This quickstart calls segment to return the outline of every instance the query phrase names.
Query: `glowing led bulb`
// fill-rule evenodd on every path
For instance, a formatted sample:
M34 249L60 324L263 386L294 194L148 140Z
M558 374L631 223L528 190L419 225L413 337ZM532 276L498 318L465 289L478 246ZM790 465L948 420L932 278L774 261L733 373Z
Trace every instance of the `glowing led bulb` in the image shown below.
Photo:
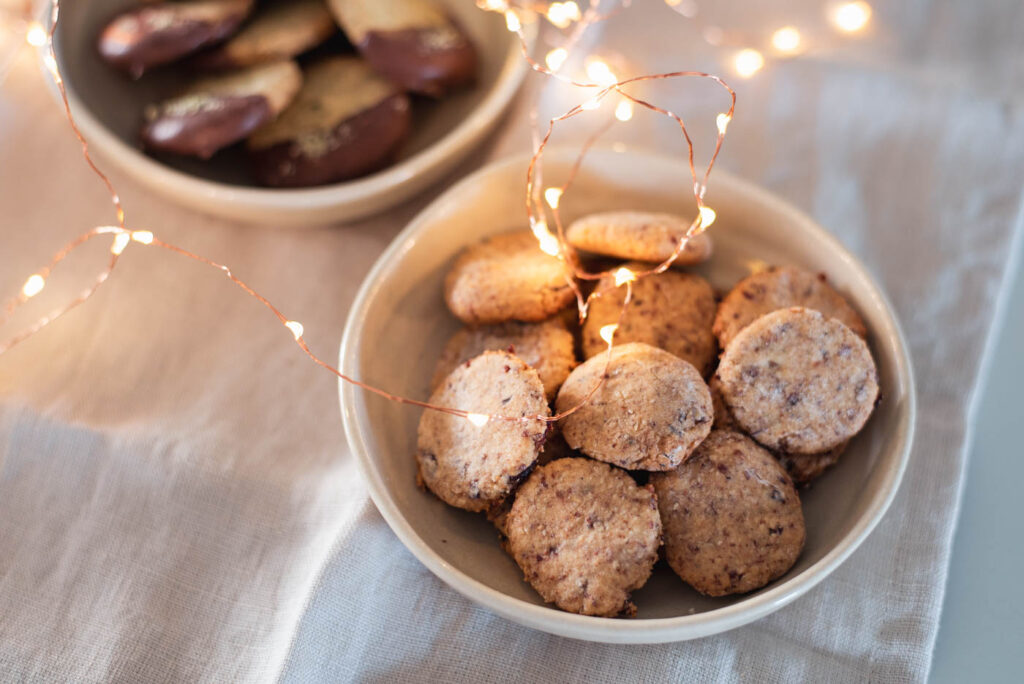
M505 17L507 29L511 32L518 32L521 28L521 23L518 16L514 10L509 9L505 11Z
M721 135L725 135L728 126L730 122L732 117L726 113L719 113L716 118L716 122L718 130Z
M560 251L559 244L557 237L549 231L545 220L537 220L532 225L531 229L534 235L539 240L539 245L541 250L551 256L558 256Z
M133 231L131 234L131 239L136 242L146 245L152 244L154 237L152 232L144 230L145 231Z
M872 8L867 2L859 1L841 4L837 7L832 16L832 20L836 27L843 32L852 33L862 30L868 23L872 14Z
M786 26L775 31L772 36L771 41L774 48L780 52L787 53L795 52L800 47L801 41L801 36L798 30L794 27L790 26Z
M600 97L596 96L588 100L579 106L584 110L594 110L600 106Z
M111 253L115 255L121 255L123 252L130 242L131 236L127 233L118 233L115 237L111 247Z
M497 11L504 12L508 6L506 0L478 0L478 6L487 11Z
M485 425L489 421L489 417L487 415L476 413L469 413L466 417L468 421L477 427L481 427Z
M625 122L631 119L633 115L633 105L631 101L622 99L616 107L615 112L615 117L620 121Z
M734 65L735 69L740 76L744 78L748 78L753 75L764 66L764 59L761 53L753 49L747 48L737 53L734 58Z
M582 15L576 2L570 0L569 2L554 2L548 8L546 15L549 22L559 28L566 28L573 22L581 19Z
M291 330L296 340L302 337L304 332L304 328L300 322L294 321L287 321L284 325Z
M37 22L32 22L26 34L26 41L31 45L35 47L40 47L44 45L48 36L42 25Z
M548 52L545 58L545 62L548 68L552 71L558 71L564 63L568 56L568 52L563 48L557 48Z
M610 86L617 83L618 79L605 62L599 59L593 59L588 61L586 68L586 72L589 79L595 83L604 87Z
M620 286L625 283L635 281L637 276L629 269L625 267L621 267L614 273L615 285Z
M544 196L547 203L552 209L556 209L559 205L560 198L563 193L562 188L551 187L544 190Z
M600 330L600 336L607 344L611 344L615 333L617 329L617 324L607 324L609 325L602 326Z
M44 289L45 285L45 281L44 277L38 274L34 274L28 278L22 289L22 293L26 298L30 298L36 295Z
M709 227L716 219L716 212L708 206L701 206L699 210L701 226L705 228Z
M698 13L698 7L695 0L665 0L667 5L674 9L686 18L694 18Z

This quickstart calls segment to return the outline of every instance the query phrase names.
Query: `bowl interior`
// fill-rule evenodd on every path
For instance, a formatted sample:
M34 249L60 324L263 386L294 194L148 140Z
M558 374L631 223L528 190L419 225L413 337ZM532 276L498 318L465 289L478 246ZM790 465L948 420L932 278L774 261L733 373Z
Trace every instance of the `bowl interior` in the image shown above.
M186 69L176 65L154 70L135 82L104 64L96 52L96 40L104 25L121 10L138 5L140 0L93 0L62 4L55 44L57 58L70 93L121 143L142 152L137 138L144 107L175 93L190 77ZM438 0L465 29L475 44L480 60L479 80L475 87L438 101L414 97L412 131L393 165L366 178L384 174L435 144L467 118L483 101L498 82L509 53L511 36L497 14L480 11L473 3L456 0ZM152 157L159 164L200 179L236 187L257 187L249 176L246 156L240 144L221 151L208 161L163 154ZM345 41L340 37L331 41L345 49Z
M717 171L709 187L708 202L719 214L711 230L716 249L712 260L697 270L722 292L748 273L751 260L799 265L824 272L865 318L871 332L869 342L879 366L883 400L864 431L853 440L839 464L801 494L807 522L807 546L794 568L784 577L752 595L716 599L701 596L678 579L662 561L646 586L634 594L639 617L629 621L582 618L600 624L584 638L601 638L601 628L614 640L630 640L621 634L666 619L679 626L698 623L704 615L759 602L762 615L768 602L778 607L816 583L848 555L880 517L895 490L908 453L913 407L911 380L898 328L883 296L857 261L812 221L770 195ZM490 167L454 187L420 215L374 267L350 315L342 351L342 370L396 394L426 399L433 366L445 341L459 326L442 301L442 278L459 249L483 236L524 226L523 197L526 159ZM524 602L491 606L516 620L515 605L544 605L499 545L494 530L484 517L452 508L415 486L414 450L420 410L392 403L342 384L342 407L353 448L361 460L378 507L410 548L445 580L462 589L473 583L472 597L486 601L500 595ZM594 149L561 204L566 221L592 211L639 208L688 214L694 211L684 162L643 154ZM573 156L554 151L546 156L545 177L550 184L564 177ZM531 607L529 624L546 628ZM581 619L548 609L559 618Z

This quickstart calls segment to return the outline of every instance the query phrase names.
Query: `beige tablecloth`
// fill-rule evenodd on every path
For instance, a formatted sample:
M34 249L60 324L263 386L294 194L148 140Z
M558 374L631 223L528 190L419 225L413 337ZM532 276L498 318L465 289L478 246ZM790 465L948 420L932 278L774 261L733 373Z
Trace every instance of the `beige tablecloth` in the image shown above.
M1020 251L1024 134L1022 10L1018 2L924 1L877 6L870 37L838 38L824 23L818 2L784 2L772 8L773 21L798 24L817 42L808 56L770 64L750 81L735 80L741 101L720 163L806 209L865 261L891 295L912 346L920 392L918 436L909 470L893 508L861 549L829 579L798 602L753 625L697 642L649 647L606 646L557 638L516 626L472 604L439 582L404 549L369 502L341 430L334 380L297 353L286 331L212 270L153 250L134 250L96 298L0 360L0 679L7 681L501 681L512 680L919 681L926 678L938 623L977 378L1010 255ZM333 358L347 309L362 278L389 240L443 186L487 160L528 148L523 96L496 136L439 187L373 220L329 229L281 231L236 225L200 216L151 195L129 177L114 172L132 226L149 230L227 264L303 324L316 352ZM14 292L58 245L90 226L112 222L104 191L86 169L27 49L11 65L0 99L0 292ZM766 9L720 2L690 22L654 1L642 2L605 29L604 49L621 52L637 72L699 67L728 75L730 49L708 46L700 29L716 21L729 40L765 42ZM50 282L35 313L80 288L104 257L98 244ZM671 124L639 119L614 134L630 144L682 153ZM663 96L690 119L711 122L722 105L712 90L695 87ZM564 100L562 92L548 90L546 104Z

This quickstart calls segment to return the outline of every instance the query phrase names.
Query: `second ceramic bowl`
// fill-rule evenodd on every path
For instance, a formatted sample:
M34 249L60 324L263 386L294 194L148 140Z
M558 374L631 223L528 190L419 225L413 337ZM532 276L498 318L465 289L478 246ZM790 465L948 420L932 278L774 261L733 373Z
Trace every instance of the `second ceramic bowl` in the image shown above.
M434 103L418 103L412 133L395 165L363 178L310 189L266 189L252 186L245 171L244 154L231 149L208 161L187 159L157 160L140 151L137 141L142 108L173 90L178 81L172 69L157 70L135 83L106 66L97 55L95 41L103 25L120 10L138 4L140 0L97 0L62 4L55 40L56 54L76 119L85 137L99 154L151 189L179 203L218 216L277 226L304 226L355 219L378 211L404 200L450 171L494 126L528 72L517 37L508 31L500 15L480 10L473 3L456 0L439 0L461 24L478 48L481 72L475 88ZM531 45L536 25L527 26Z

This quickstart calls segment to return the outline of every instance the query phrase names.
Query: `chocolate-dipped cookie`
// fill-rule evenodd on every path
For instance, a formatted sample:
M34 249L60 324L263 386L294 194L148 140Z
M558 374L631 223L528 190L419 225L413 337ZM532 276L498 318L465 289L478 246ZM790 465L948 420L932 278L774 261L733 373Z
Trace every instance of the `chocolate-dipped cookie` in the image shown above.
M301 72L293 61L281 61L252 67L228 74L200 79L176 97L147 108L141 138L146 147L164 152L208 158L218 150L244 139L255 130L274 119L294 99L302 82Z
M338 28L323 0L276 0L260 6L249 21L230 39L210 50L200 54L191 60L191 66L203 69L220 70L243 67L294 57L315 47L337 32Z
M303 86L295 100L275 121L255 132L247 144L256 177L262 184L278 187L298 187L319 185L347 179L372 172L386 165L408 133L410 122L410 104L407 96L394 85L375 73L365 61L356 57L332 57L314 63L305 72Z
M137 78L151 68L172 62L224 39L233 34L252 9L253 0L197 0L190 2L172 2L150 3L117 15L101 32L97 45L100 56L109 64Z
M348 37L374 69L405 89L437 98L456 88L470 84L475 78L477 66L476 51L462 30L430 0L328 0L331 10Z

